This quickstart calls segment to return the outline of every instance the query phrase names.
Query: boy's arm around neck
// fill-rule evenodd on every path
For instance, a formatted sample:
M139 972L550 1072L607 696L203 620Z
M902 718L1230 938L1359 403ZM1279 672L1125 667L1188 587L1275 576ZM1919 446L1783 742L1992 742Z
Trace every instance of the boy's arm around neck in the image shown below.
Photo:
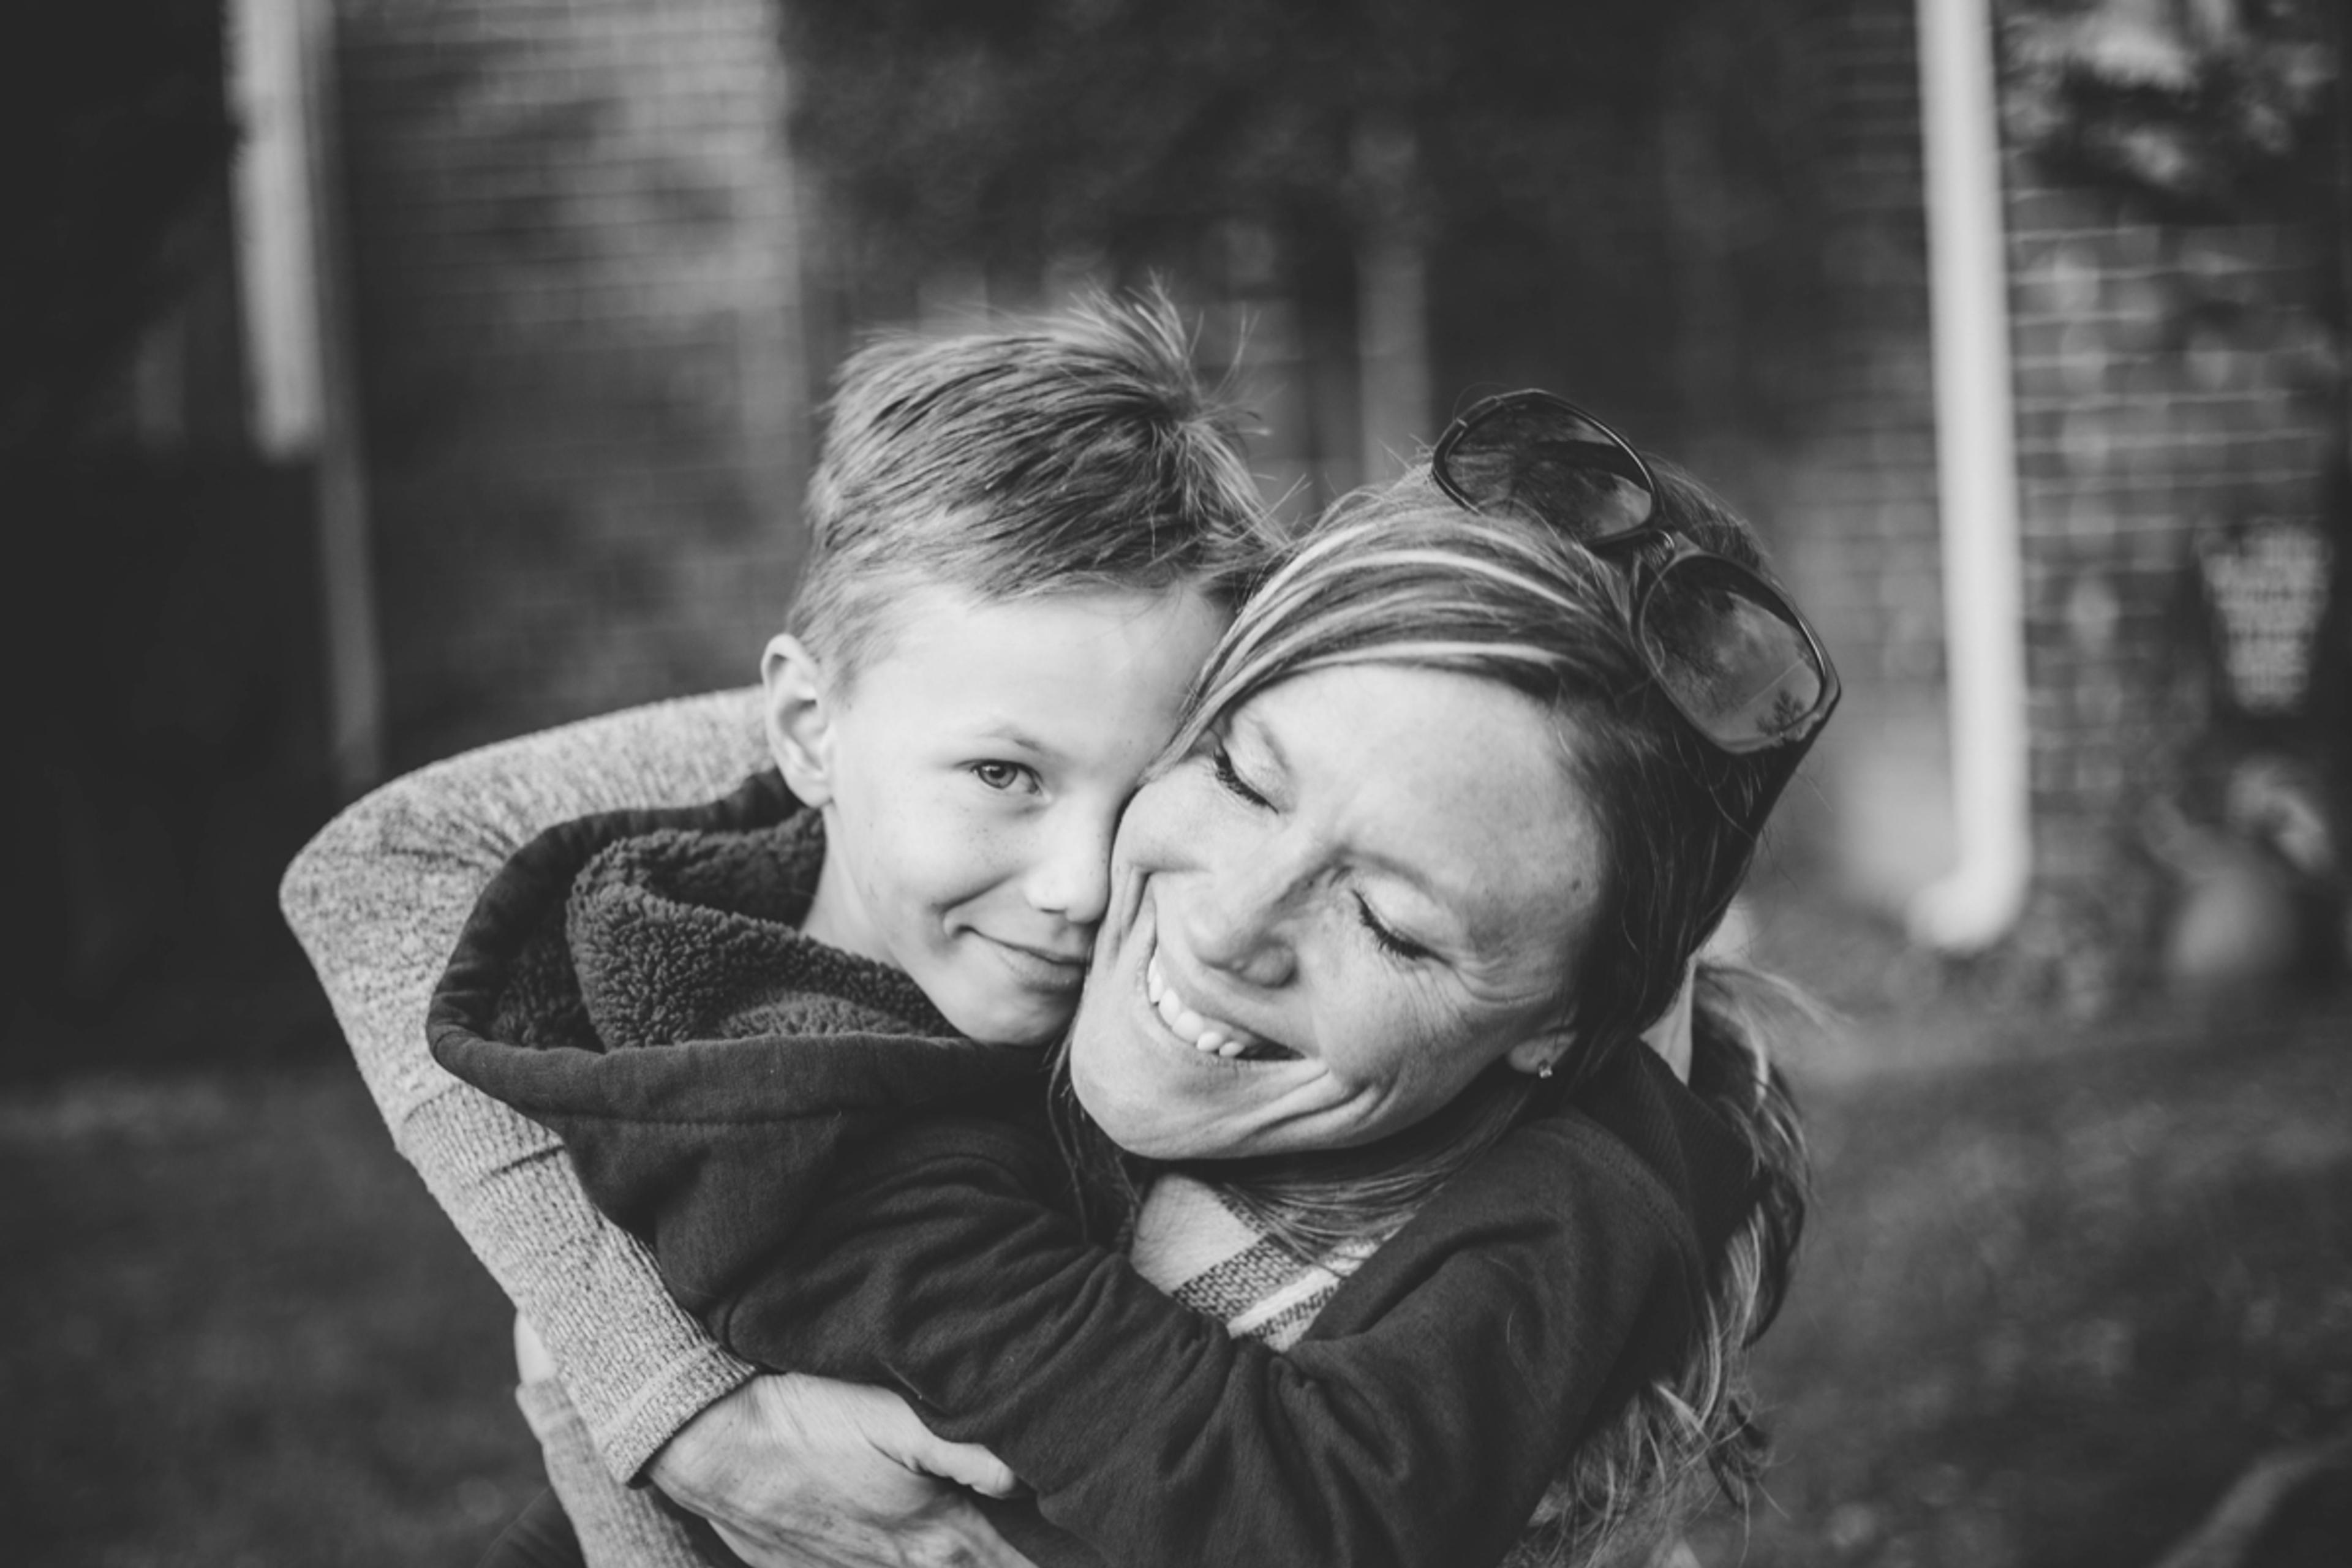
M1499 1563L1571 1451L1678 1332L1696 1268L1687 1216L1637 1158L1590 1120L1559 1116L1516 1133L1380 1250L1326 1310L1340 1331L1275 1353L1176 1305L1115 1256L1087 1243L1056 1206L1068 1181L1049 1144L1002 1124L930 1122L875 1151L737 1300L714 1306L709 1321L752 1358L845 1377L888 1379L942 1436L986 1445L1036 1489L1040 1512L1117 1568L1171 1568L1208 1562L1343 1562L1361 1567ZM1006 1538L1050 1568L1090 1557L1004 1519Z

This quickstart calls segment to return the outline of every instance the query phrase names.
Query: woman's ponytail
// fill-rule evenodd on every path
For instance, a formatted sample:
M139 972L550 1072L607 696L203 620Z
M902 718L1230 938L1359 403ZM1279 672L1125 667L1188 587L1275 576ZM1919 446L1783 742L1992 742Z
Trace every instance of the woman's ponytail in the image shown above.
M1692 1091L1738 1133L1749 1151L1752 1202L1714 1267L1707 1298L1683 1362L1638 1393L1612 1423L1583 1443L1509 1561L1509 1568L1581 1568L1648 1563L1716 1494L1744 1504L1769 1454L1747 1376L1747 1351L1769 1325L1780 1306L1803 1227L1810 1191L1809 1163L1801 1122L1784 1079L1772 1064L1779 1042L1822 1021L1816 1006L1791 986L1745 966L1701 963L1697 974L1689 1083Z
M1725 1261L1727 1277L1736 1268L1750 1277L1745 1283L1727 1278L1717 1281L1718 1305L1736 1306L1744 1323L1743 1347L1761 1335L1778 1314L1802 1234L1810 1196L1810 1163L1801 1121L1786 1080L1774 1063L1779 1046L1800 1026L1818 1030L1826 1023L1817 1005L1789 984L1747 966L1701 962L1697 973L1690 1089L1738 1132L1748 1147L1754 1169L1754 1201Z

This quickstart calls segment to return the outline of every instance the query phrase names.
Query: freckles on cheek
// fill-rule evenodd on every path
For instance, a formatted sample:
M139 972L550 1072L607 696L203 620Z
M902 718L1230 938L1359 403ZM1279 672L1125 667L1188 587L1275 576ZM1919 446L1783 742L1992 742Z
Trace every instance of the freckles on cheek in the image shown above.
M1383 1045L1380 1075L1386 1089L1402 1098L1448 1089L1471 1074L1463 1069L1477 1049L1477 1041L1443 1009L1400 1001L1383 1018Z

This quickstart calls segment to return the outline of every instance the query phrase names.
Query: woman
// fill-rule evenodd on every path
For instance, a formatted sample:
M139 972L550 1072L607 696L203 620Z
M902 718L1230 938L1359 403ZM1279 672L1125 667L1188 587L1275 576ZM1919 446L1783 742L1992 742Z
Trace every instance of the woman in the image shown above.
M1138 1155L1201 1164L1265 1231L1315 1258L1378 1245L1439 1194L1475 1189L1481 1152L1578 1121L1626 1061L1634 1029L1671 1001L1686 959L1736 887L1764 812L1836 696L1833 678L1783 599L1751 574L1738 525L1680 480L1661 484L1603 429L1546 400L1517 398L1478 411L1440 446L1433 475L1345 509L1246 612L1213 662L1177 762L1139 795L1119 841L1120 902L1107 925L1070 1056L1076 1097L1108 1134ZM1566 1413L1608 1435L1560 1431L1553 1454L1579 1453L1558 1529L1570 1535L1622 1521L1629 1500L1658 1497L1677 1457L1739 1467L1747 1454L1722 1359L1770 1309L1794 1210L1764 1204L1694 1311L1709 1325L1644 1371L1631 1405ZM1723 993L1709 988L1693 1080L1714 1102L1740 1115L1767 1162L1788 1155L1777 1102L1740 1047Z

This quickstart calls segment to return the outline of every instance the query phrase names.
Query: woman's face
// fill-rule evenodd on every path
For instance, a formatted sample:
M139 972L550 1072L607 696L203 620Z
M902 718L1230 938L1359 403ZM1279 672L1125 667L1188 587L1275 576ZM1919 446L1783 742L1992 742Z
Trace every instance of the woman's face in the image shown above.
M1112 900L1071 1037L1071 1075L1080 1102L1118 1145L1155 1159L1231 1158L1362 1144L1441 1108L1498 1058L1530 1071L1555 1058L1567 1042L1551 1026L1571 984L1601 879L1598 834L1543 710L1531 700L1486 679L1392 665L1312 671L1258 694L1137 795L1121 823L1114 852Z

